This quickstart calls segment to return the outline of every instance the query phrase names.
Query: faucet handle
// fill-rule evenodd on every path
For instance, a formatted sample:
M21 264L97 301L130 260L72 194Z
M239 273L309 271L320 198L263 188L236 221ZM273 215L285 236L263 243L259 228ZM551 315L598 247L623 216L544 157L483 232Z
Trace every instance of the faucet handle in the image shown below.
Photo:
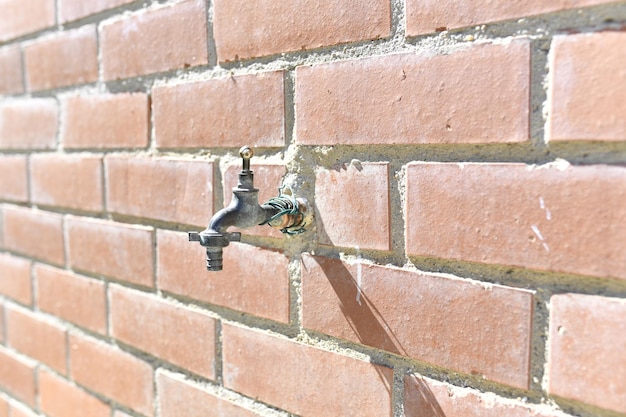
M240 149L239 153L242 158L242 170L245 171L249 171L250 169L250 160L254 153L252 148L248 146L244 146Z

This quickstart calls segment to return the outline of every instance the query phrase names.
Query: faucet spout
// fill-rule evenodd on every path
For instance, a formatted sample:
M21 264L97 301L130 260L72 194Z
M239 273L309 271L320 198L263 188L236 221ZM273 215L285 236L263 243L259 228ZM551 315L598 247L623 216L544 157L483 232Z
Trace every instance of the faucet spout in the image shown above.
M248 189L234 188L233 195L230 205L220 210L213 216L208 225L207 232L224 234L229 227L246 228L258 225L265 222L278 212L277 210L270 207L260 205L258 201L258 189Z

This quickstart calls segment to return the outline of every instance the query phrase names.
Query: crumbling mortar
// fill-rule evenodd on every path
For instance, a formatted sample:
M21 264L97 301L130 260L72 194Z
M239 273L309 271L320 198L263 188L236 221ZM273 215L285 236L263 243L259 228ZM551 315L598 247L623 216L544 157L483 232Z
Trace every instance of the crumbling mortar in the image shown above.
M207 47L208 65L211 69L218 65L217 56L217 52L216 41L214 35L214 0L205 0L206 8L206 14L207 36Z
M217 397L226 400L244 407L257 413L262 416L275 417L284 417L287 415L285 411L278 410L270 405L265 404L257 400L231 390L225 387L221 384L206 378L183 372L170 370L168 369L160 368L155 372L159 375L164 375L182 382L190 382L198 386L204 390Z
M547 118L544 107L547 100L547 86L546 82L548 75L548 59L547 57L550 46L551 38L531 41L530 74L530 93L529 126L530 140L536 150L540 153L548 151L545 135L545 125Z
M295 328L302 329L302 290L301 271L302 267L300 254L296 254L291 257L288 268L289 282L290 282L289 291L290 300L289 307L289 323Z
M293 337L299 333L299 329L291 323L283 323L260 317L247 313L219 305L196 299L191 297L165 291L163 293L167 300L174 301L180 305L190 309L202 312L222 321L223 322L236 323L247 326L254 329L271 331L289 337Z

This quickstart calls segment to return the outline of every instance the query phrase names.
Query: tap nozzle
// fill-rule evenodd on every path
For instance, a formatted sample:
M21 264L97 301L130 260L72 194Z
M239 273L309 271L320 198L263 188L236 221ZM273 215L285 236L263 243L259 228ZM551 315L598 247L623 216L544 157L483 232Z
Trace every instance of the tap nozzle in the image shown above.
M206 266L208 271L221 271L223 266L222 255L223 247L227 246L232 241L240 241L241 237L241 233L236 232L230 233L217 233L207 232L206 230L200 233L196 232L188 232L189 241L196 241L206 248Z

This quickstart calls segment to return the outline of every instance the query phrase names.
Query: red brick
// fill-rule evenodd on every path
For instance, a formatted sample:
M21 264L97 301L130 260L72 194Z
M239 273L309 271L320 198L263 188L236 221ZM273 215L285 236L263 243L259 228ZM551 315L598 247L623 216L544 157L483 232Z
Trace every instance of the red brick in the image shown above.
M18 101L6 102L0 105L0 148L15 149L49 149L55 146L57 128L58 124L57 118L58 112L56 101L52 99L23 99Z
M484 44L468 46L447 55L396 54L387 56L300 67L296 68L296 141L303 144L350 144L503 143L528 141L529 135L529 91L530 55L529 44L524 41L516 41L506 44Z
M4 244L7 249L55 264L62 265L65 261L63 230L62 226L63 217L58 214L18 207L5 206L3 212L4 222Z
M542 407L531 406L517 401L498 397L492 394L485 394L466 388L460 388L429 379L416 376L406 376L405 380L404 403L404 417L426 417L449 416L478 417L567 417L565 414Z
M213 163L204 161L143 158L106 157L107 185L107 204L109 211L117 213L199 226L207 224L213 208Z
M86 211L101 211L103 207L102 172L102 157L88 156L70 156L55 154L40 154L31 156L30 164L31 184L31 200L38 205L57 206Z
M282 183L283 176L286 174L285 166L281 164L261 164L257 165L253 163L251 167L254 173L254 180L255 188L259 189L259 196L258 198L260 205L279 194L278 190ZM230 203L233 195L232 189L236 187L238 182L238 175L242 170L241 160L228 166L224 172L224 188L223 186L224 198L223 203L225 207ZM233 231L238 231L246 234L279 238L283 239L284 235L277 229L264 225L246 229L232 228L228 230Z
M288 258L282 253L233 242L223 250L224 262L224 270L219 272L206 272L206 259L205 250L195 242L188 242L186 234L177 232L158 230L157 235L158 248L157 263L159 289L265 318L285 323L289 321L290 288L288 270Z
M28 202L28 197L27 168L26 157L21 155L0 155L0 199L16 201L17 202Z
M303 417L324 415L343 416L391 416L391 388L393 380L393 370L384 367L255 331L224 324L223 329L224 386L259 400Z
M91 1L87 2L83 0L61 0L59 9L61 22L66 22L76 20L88 16L116 7L132 2L134 0L105 0Z
M149 107L147 94L142 93L122 93L118 94L107 94L67 97L62 100L63 118L63 129L61 138L64 148L70 149L83 148L109 149L114 148L137 148L147 146L148 142Z
M174 4L149 10L144 10L134 15L102 24L100 28L100 46L104 81L132 77L140 75L206 64L208 61L205 1L197 0L185 0Z
M9 417L9 404L6 399L1 396L0 397L0 417Z
M157 87L152 90L155 138L158 147L167 148L240 147L247 143L252 144L257 147L284 146L284 92L282 72L272 72Z
M86 393L86 392L67 381L45 370L40 370L38 379L39 385L40 408L48 417L81 417L85 416L96 417L110 417L110 407L95 397Z
M550 104L547 134L548 140L593 140L626 141L626 121L623 116L626 111L626 73L622 70L626 65L626 52L622 47L626 39L626 32L602 32L592 34L588 33L570 36L556 36L553 41L550 62Z
M19 357L4 347L0 345L0 387L13 397L31 406L35 405L35 395L36 390L35 383L35 362Z
M26 2L22 0L4 0L2 3L2 13L0 16L0 42L17 37L49 27L55 24L55 0L33 0Z
M620 370L626 369L626 323L623 319L626 314L626 301L622 299L576 294L554 295L551 300L549 352L548 369L548 390L550 394L594 405L606 409L626 414L626 374Z
M295 2L288 0L267 0L257 1L251 4L245 0L216 0L214 8L214 33L219 61L234 61L292 51L311 49L344 43L383 38L389 36L391 31L391 11L389 2L381 0L371 1L365 4L357 0L344 0L322 3L312 0L306 0Z
M0 95L22 93L23 91L23 82L22 69L21 52L19 46L15 45L0 49Z
M406 239L407 252L411 255L452 259L588 275L626 279L626 257L622 256L620 248L626 247L626 225L614 219L626 218L626 169L620 167L598 166L567 166L563 163L535 167L518 164L446 164L412 163L407 168Z
M191 417L254 417L261 415L246 409L225 399L221 398L197 385L193 384L189 382L160 373L157 377L157 384L159 395L159 408L161 417L176 417L180 416Z
M67 353L66 342L66 334L65 329L42 318L42 317L27 310L7 306L6 311L7 335L7 341L9 345L22 353L47 365L61 373L66 373L66 357Z
M463 2L461 7L457 1L449 0L424 2L417 0L407 0L407 34L411 36L448 29L452 29L517 18L536 15L563 10L611 2L612 0L567 0L559 1L529 0L522 2L512 2L504 0L477 0Z
M316 173L315 185L316 189L316 221L319 238L321 244L369 249L390 250L390 221L389 168L387 163L371 163L354 161L332 169L317 168Z
M152 296L113 285L109 290L110 301L111 333L113 337L197 374L211 379L215 379L215 319L203 313L199 312L160 300Z
M67 222L69 264L75 269L103 275L115 279L146 286L153 286L153 250L152 228L84 218L70 217Z
M27 84L30 91L41 90L93 82L98 79L97 47L96 42L96 27L91 25L76 29L62 32L34 41L24 46L24 58Z
M64 270L38 265L35 269L38 292L38 305L41 310L95 332L102 334L106 333L106 295L104 283L97 280L79 276Z
M531 292L494 285L485 285L460 279L433 275L427 275L395 268L360 264L348 265L339 260L303 255L303 326L316 331L378 348L464 373L481 375L487 379L524 389L528 388L532 323L533 297ZM409 320L408 311L420 320Z
M71 373L77 383L101 394L147 416L153 416L153 372L150 365L110 345L89 338L70 335L70 351Z
M7 254L0 253L0 294L7 296L23 304L32 304L32 290L30 270L31 270L31 262L27 260Z

